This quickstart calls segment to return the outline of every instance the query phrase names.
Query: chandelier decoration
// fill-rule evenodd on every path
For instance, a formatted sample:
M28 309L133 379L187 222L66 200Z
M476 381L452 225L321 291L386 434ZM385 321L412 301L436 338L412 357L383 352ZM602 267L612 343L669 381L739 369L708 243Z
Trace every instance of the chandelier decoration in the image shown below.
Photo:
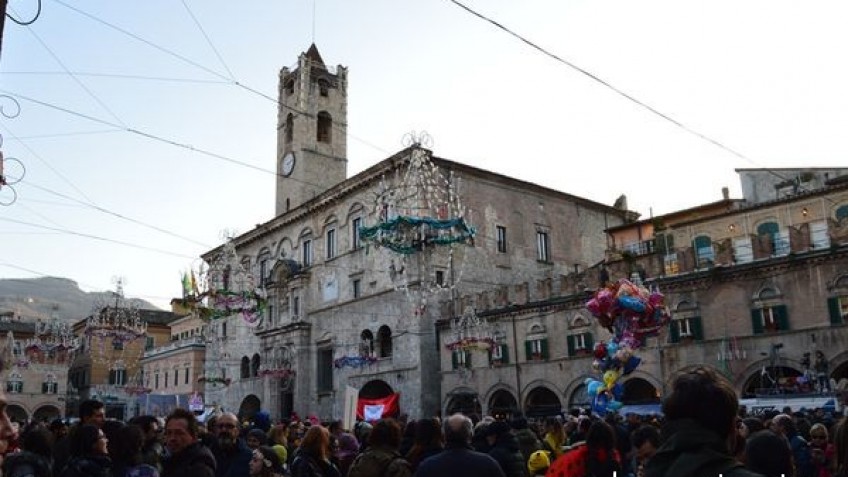
M269 365L258 372L259 376L273 378L281 380L281 387L287 387L292 379L296 376L296 371L292 369L293 365L293 350L291 346L284 346L273 350L271 358L268 363Z
M207 271L200 273L205 282L199 285L194 271L184 273L182 277L183 298L179 303L207 321L221 319L236 315L240 316L246 324L252 327L259 325L267 306L267 293L264 288L255 285L254 277L239 261L232 239L225 241L222 252L212 260ZM204 292L199 290L204 284L206 288Z
M461 245L473 245L475 230L467 221L465 208L460 203L458 191L458 181L452 173L446 173L434 164L431 151L421 146L429 146L431 140L425 132L420 135L411 132L405 138L405 145L409 146L409 154L405 164L396 169L393 177L383 178L375 202L374 214L379 220L374 226L360 228L360 236L366 244L389 251L392 255L388 272L395 288L418 296L416 315L423 311L428 296L450 290L458 281L455 264L460 260Z
M54 316L49 322L39 319L35 322L34 336L23 341L23 352L29 361L39 364L62 364L70 361L70 355L80 347L80 340L74 335L70 325L61 321Z
M100 360L121 360L128 345L146 336L147 324L141 317L137 304L125 299L123 289L123 278L115 278L116 288L110 300L100 299L95 300L92 315L87 319L83 333L91 349L95 349L96 342ZM107 353L106 348L108 342L112 347L112 353Z
M497 345L496 334L493 326L489 324L486 320L480 318L473 307L467 306L462 315L453 319L451 323L451 331L445 345L447 349L453 352L457 351L461 352L478 350L481 351L488 351Z

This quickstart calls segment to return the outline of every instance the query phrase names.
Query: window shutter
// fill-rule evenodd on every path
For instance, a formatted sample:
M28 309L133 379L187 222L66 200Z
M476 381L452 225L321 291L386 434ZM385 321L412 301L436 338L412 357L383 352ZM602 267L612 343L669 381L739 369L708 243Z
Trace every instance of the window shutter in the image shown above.
M48 384L47 382L43 382L42 385L42 393L48 393Z
M786 305L780 305L773 308L776 315L777 322L779 326L779 331L786 331L790 330L789 322L788 317L788 313Z
M548 353L548 340L546 339L542 339L540 340L541 348L541 356L543 360L547 360L549 356Z
M843 320L841 314L839 299L838 297L832 297L828 299L828 306L830 317L830 323L833 325L838 325L843 323Z
M451 352L452 364L452 369L457 371L458 367L458 354L457 356L458 351L453 351Z
M586 338L585 339L586 345L589 351L591 352L594 348L594 344L593 337L591 333L585 333Z
M471 351L463 351L465 358L465 367L470 369L472 366L472 355Z
M762 317L762 309L752 309L751 312L752 326L753 334L763 334L764 330L763 322Z
M570 357L575 355L575 338L573 335L569 335L568 337L567 335L567 342L568 354Z
M532 347L530 339L525 341L526 361L532 361Z
M700 341L704 339L703 335L702 324L702 320L700 316L698 316L690 319L691 326L693 335L695 340Z
M680 340L680 329L678 320L671 320L670 326L669 341L671 343L678 343Z
M508 346L504 344L500 344L502 356L501 363L503 364L507 364L509 363L509 359Z

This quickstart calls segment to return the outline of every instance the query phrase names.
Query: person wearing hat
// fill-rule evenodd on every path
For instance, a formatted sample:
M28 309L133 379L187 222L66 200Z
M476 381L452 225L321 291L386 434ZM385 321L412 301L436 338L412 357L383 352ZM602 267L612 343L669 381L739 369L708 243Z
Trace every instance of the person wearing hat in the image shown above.
M523 455L521 454L519 444L517 438L513 435L510 427L508 423L504 421L494 421L485 429L485 435L490 449L488 454L497 461L506 477L526 477Z
M550 466L550 452L542 450L534 451L528 460L527 468L531 477L541 476L545 475Z

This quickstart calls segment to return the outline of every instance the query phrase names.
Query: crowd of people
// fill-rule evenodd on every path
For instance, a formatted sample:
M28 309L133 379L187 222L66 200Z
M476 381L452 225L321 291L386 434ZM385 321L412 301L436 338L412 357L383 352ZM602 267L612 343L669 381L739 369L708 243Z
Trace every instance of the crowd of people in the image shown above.
M80 404L78 422L69 427L64 420L29 424L18 432L11 426L0 399L0 452L3 456L2 471L5 477L402 477L484 476L505 477L628 477L700 476L707 477L848 477L848 425L842 417L818 411L792 413L790 409L747 417L728 381L707 367L680 374L662 405L663 417L607 414L604 418L579 410L537 422L518 415L505 418L457 415L411 420L386 418L370 423L361 421L348 431L339 422L321 423L314 420L292 420L273 424L267 416L246 424L229 412L214 416L202 425L189 410L176 409L166 417L138 416L126 423L105 418L104 404L91 399Z

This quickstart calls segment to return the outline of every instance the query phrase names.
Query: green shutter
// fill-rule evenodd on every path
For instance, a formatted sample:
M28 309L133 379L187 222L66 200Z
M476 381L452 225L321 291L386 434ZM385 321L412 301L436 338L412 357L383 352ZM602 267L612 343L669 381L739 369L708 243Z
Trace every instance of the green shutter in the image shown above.
M567 338L568 356L571 356L570 357L575 355L575 340L573 335L568 335Z
M701 316L690 318L690 322L694 339L700 341L704 339L703 334L702 323Z
M786 305L779 305L774 307L774 311L779 328L780 331L789 331L790 329L787 309Z
M751 313L752 325L753 334L763 334L764 330L762 315L762 309L751 309Z
M465 367L470 369L472 366L472 355L471 351L464 351L465 357Z
M670 324L669 343L678 343L680 340L680 328L678 320L671 320Z
M828 299L828 306L830 317L830 323L833 325L839 325L843 323L843 319L841 315L841 310L840 306L839 297L833 297Z
M548 340L546 339L542 339L540 340L541 348L541 356L543 360L547 360L549 356L548 351Z
M591 352L594 348L594 346L593 337L591 333L585 333L586 338L585 339L586 345L589 351Z
M502 364L507 364L509 363L509 359L508 346L504 344L502 344L501 346L500 344L502 356L502 361L501 359Z
M458 351L452 351L451 355L452 361L452 369L457 371L458 367L458 354L457 356Z
M526 339L525 344L525 349L526 353L525 357L526 361L532 361L532 348L531 341Z

